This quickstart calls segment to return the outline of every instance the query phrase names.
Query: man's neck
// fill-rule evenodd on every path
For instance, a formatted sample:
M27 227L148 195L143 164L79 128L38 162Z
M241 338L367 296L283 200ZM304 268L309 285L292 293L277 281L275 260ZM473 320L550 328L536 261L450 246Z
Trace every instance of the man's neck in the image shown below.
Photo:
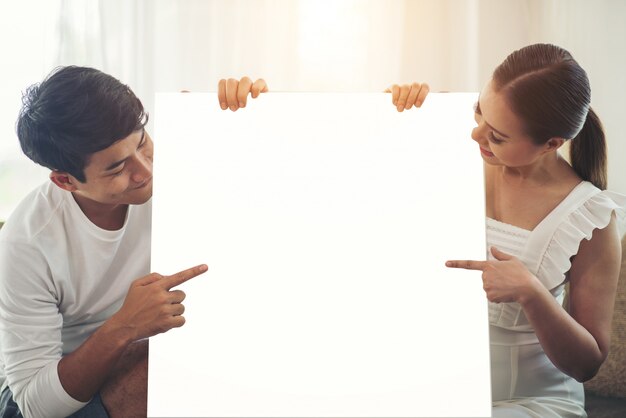
M73 196L78 205L87 218L94 224L100 228L112 231L121 229L123 226L125 221L128 208L128 204L103 204L84 197L76 193L72 193Z

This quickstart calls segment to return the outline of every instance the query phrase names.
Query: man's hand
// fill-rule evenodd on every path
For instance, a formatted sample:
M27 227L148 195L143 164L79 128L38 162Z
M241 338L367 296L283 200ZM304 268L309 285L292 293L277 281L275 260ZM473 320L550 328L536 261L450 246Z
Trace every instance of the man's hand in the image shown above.
M402 85L402 86L394 84L387 88L384 92L387 93L392 93L392 102L394 106L396 106L398 112L402 112L403 110L407 110L414 106L417 108L421 107L429 91L429 86L425 83L419 83L413 82L415 83Z
M136 280L131 284L123 305L118 312L111 317L110 321L116 324L119 328L124 330L130 341L134 341L168 331L173 328L182 326L185 322L183 301L186 295L183 291L171 289L207 271L208 267L203 264L177 273L169 276L164 276L154 273Z
M237 109L246 107L248 94L250 93L253 98L257 98L259 94L269 91L266 82L262 79L258 79L253 83L251 79L247 77L243 77L240 81L232 78L227 80L223 79L218 82L218 98L220 106L223 110L229 109L232 111L236 111Z
M135 341L155 335L183 325L185 321L183 316L184 308L182 302L186 296L183 291L171 289L207 271L207 265L200 265L169 276L164 276L154 273L136 280L131 284L122 307L73 352L62 357L58 365L59 378L63 387L68 394L79 401L86 402L102 387L130 345Z
M504 302L520 302L524 299L531 298L534 292L542 286L538 279L532 274L528 270L522 262L517 258L501 251L494 247L491 247L491 252L496 260L483 261L469 260L451 260L446 262L446 266L452 268L459 268L482 271L483 287L489 301L497 303Z

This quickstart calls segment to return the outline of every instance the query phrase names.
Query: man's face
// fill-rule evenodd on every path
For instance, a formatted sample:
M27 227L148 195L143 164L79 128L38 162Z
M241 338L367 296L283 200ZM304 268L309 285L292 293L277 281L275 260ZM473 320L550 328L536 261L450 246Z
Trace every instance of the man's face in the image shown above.
M153 145L151 138L146 131L142 129L133 133L105 149L91 155L84 170L86 182L82 183L70 175L71 180L76 189L72 191L78 199L87 199L93 202L108 205L131 204L142 204L149 200L152 195Z

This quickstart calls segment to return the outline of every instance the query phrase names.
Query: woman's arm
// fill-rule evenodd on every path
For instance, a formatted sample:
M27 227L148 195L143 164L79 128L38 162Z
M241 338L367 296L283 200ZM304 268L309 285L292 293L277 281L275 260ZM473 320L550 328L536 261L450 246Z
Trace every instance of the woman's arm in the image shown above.
M608 354L610 339L613 310L621 259L621 245L614 215L608 226L601 230L595 230L591 239L582 241L577 254L573 259L570 271L569 314L560 306L545 288L537 288L521 297L519 301L529 321L533 327L546 354L555 365L565 373L582 382L590 379L595 375Z
M594 231L591 240L581 242L578 253L573 259L569 273L570 285L570 313L566 312L539 280L525 266L518 258L492 248L491 252L496 259L487 261L463 260L452 260L445 263L449 267L483 271L482 280L488 300L492 302L516 302L520 303L546 354L560 370L581 382L591 379L597 372L608 353L614 302L620 266L621 253L619 236L614 215L606 228Z

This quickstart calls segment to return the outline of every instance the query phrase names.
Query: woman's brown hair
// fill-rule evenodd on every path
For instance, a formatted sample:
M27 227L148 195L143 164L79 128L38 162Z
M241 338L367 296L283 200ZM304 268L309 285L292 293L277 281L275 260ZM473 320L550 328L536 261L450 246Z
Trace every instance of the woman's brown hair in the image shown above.
M508 56L494 71L493 80L496 91L503 92L511 108L522 120L527 134L538 144L542 144L554 137L570 140L570 160L573 168L582 179L589 181L602 190L607 186L606 140L602 125L599 118L590 106L591 91L587 74L566 50L551 44L534 44L515 51Z

